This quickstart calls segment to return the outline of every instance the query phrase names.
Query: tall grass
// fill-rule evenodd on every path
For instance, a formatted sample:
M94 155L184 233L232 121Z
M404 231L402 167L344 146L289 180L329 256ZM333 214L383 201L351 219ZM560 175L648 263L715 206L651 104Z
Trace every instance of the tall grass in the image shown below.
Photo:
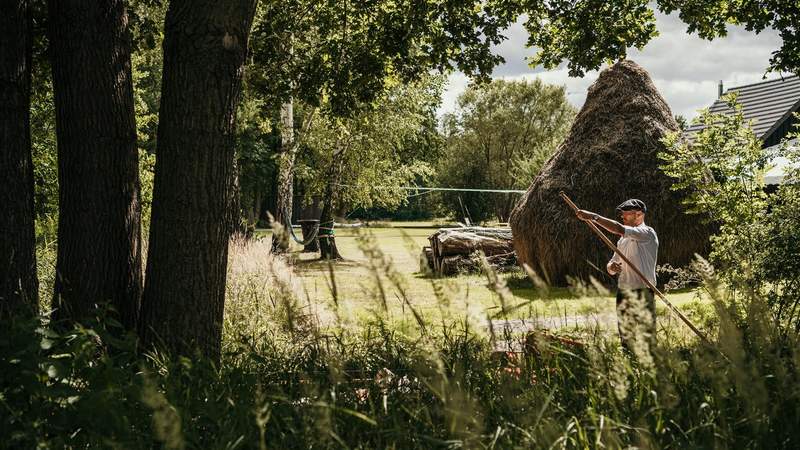
M223 358L219 366L198 357L176 358L160 353L136 356L133 340L114 340L114 322L99 316L95 326L57 333L35 322L5 328L0 341L0 428L2 448L248 448L269 449L344 448L682 448L799 448L800 424L797 338L776 333L761 299L738 294L734 303L707 263L699 261L696 268L719 318L707 332L714 337L714 349L661 331L654 346L644 345L634 357L621 353L615 334L584 333L581 346L543 334L507 337L518 340L522 353L496 352L492 335L476 325L476 319L450 312L438 323L430 323L415 307L413 298L388 298L389 286L402 290L404 280L367 235L360 238L374 276L365 287L376 294L371 317L355 320L336 294L330 304L318 304L306 294L289 266L268 254L269 242L242 243L232 247L224 329ZM445 281L430 278L442 309L458 289ZM487 271L487 282L497 288L501 308L510 308L501 279ZM388 303L401 301L410 320L401 320ZM336 293L335 277L331 271L328 287Z

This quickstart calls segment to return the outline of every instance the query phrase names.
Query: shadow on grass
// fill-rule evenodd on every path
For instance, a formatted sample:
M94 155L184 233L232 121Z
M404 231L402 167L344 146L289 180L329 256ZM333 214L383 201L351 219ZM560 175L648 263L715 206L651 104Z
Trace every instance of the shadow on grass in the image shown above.
M345 258L343 259L331 260L323 259L320 257L309 258L309 259L300 258L301 252L292 252L287 254L287 263L292 267L299 272L327 271L329 263L331 263L337 268L356 268L363 267L363 263L358 261Z
M503 275L507 286L513 295L521 300L526 300L530 301L539 300L562 300L577 299L581 296L575 294L565 287L550 287L546 289L542 289L536 288L530 278L521 272L509 272ZM456 282L462 277L480 277L485 279L485 275L481 273L467 273L459 275L447 276L441 276L429 271L423 272L418 271L409 276L415 279L428 281L438 279Z

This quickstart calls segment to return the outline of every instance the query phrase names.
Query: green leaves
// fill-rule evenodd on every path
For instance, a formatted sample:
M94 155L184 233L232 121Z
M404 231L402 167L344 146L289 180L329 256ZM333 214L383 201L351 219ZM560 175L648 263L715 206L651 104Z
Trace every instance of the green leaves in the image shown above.
M309 190L308 194L323 194L333 166L340 165L343 169L339 189L338 201L344 206L369 208L375 206L389 208L397 207L405 201L407 192L400 187L431 176L432 170L418 144L431 132L430 128L441 94L443 83L442 77L426 76L419 82L407 84L400 83L396 80L386 80L390 85L389 89L377 100L352 117L340 117L328 109L314 124L308 136L308 144L313 153L307 158L308 170L303 178Z
M646 0L623 0L619 1L585 0L574 1L552 0L524 10L529 15L525 27L530 34L528 45L537 49L537 54L531 59L531 67L541 65L548 69L555 69L566 59L570 76L583 76L587 70L596 70L604 63L612 63L617 60L624 59L630 47L642 48L651 39L656 36L655 17Z
M736 1L722 0L659 0L658 5L659 9L667 14L678 10L681 20L688 24L688 33L696 33L702 38L710 40L727 35L727 25L741 25L747 30L757 34L766 29L770 28L778 32L782 40L781 48L776 50L770 60L769 71L800 73L800 35L797 31L800 24L800 9L795 1L777 0L740 0Z
M712 238L715 245L711 257L714 264L728 269L729 281L744 283L750 281L746 272L751 269L766 230L762 225L762 219L767 212L767 203L763 176L767 160L761 148L761 144L744 118L735 96L729 96L727 100L733 114L717 114L704 110L698 120L706 127L693 135L691 144L679 133L670 134L665 140L668 150L662 157L665 162L663 169L668 175L676 179L675 189L686 189L690 194L687 201L692 211L703 213L719 224L720 232Z
M408 82L420 80L432 69L443 71L458 69L467 74L487 78L492 68L503 59L491 53L491 46L503 41L501 31L509 25L514 16L506 14L495 15L480 1L459 2L436 0L418 0L353 2L292 0L285 2L264 2L259 8L251 39L253 69L249 75L250 81L272 102L280 103L291 96L313 106L325 105L337 116L352 116L378 98L390 87L392 79Z
M447 140L446 154L438 166L440 185L450 187L508 189L526 189L545 162L564 138L576 112L567 101L563 87L547 85L538 80L532 82L496 80L487 84L470 86L459 98L457 112L444 118L444 130ZM473 220L482 221L494 214L502 221L507 218L518 197L513 194L481 194L460 194L466 203ZM459 217L462 213L457 197L451 195L448 202L451 210Z
M778 325L786 330L796 322L796 306L800 300L800 266L796 262L800 257L800 247L796 244L800 229L800 217L798 213L797 169L790 169L787 177L777 191L766 189L764 175L777 155L764 152L761 141L757 139L734 96L728 96L731 114L714 114L705 109L698 120L705 127L693 135L690 143L678 132L664 138L668 151L660 156L664 160L663 171L676 180L674 189L683 189L690 193L687 201L692 211L702 213L713 220L720 227L712 239L711 261L734 290L752 291L757 299L767 299ZM797 164L797 152L790 147L783 151Z

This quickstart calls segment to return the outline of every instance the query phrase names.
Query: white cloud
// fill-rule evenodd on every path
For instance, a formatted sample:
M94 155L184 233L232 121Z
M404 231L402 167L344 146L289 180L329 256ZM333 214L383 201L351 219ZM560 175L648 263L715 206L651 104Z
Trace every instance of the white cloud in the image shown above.
M447 87L443 93L441 105L438 112L440 116L446 113L453 112L456 106L458 97L467 87L470 81L468 77L461 72L456 72L449 76L447 82Z
M767 30L758 35L738 27L731 27L727 37L708 42L687 33L686 26L675 14L669 15L657 14L657 25L660 35L654 39L641 51L632 49L627 56L646 69L675 114L680 114L690 119L695 116L697 110L710 105L717 96L717 83L721 79L726 88L761 81L766 71L771 53L780 47L781 41L776 32ZM569 101L577 107L583 106L587 89L597 77L598 71L589 72L582 78L570 78L565 67L550 71L529 68L524 57L533 55L536 49L526 48L527 34L520 21L506 31L507 40L494 49L505 58L506 63L495 69L494 78L513 79L530 79L538 77L547 82L566 86ZM464 91L469 81L462 73L455 73L449 79L449 83L439 113L454 111L458 94ZM767 78L775 78L781 74L770 74Z

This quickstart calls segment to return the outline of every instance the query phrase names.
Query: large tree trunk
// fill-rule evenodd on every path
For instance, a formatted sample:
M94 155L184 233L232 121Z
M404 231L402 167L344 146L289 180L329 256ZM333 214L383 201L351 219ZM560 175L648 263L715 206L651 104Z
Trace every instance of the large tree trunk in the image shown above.
M280 130L281 136L280 153L278 167L278 179L275 221L284 226L291 223L293 200L294 165L296 153L296 147L294 143L293 103L291 99L281 106ZM273 235L272 242L272 249L273 253L287 252L289 240Z
M90 2L71 0L49 0L49 14L59 167L59 224L54 305L57 309L53 317L82 321L94 316L96 305L108 302L114 307L126 329L135 329L142 287L140 231L140 191L130 56L130 36L124 0L99 0Z
M174 0L170 3L165 22L164 61L151 227L140 335L145 346L162 344L171 352L187 355L197 350L213 358L219 358L224 307L229 232L226 217L230 200L229 192L234 174L234 140L236 109L239 98L249 33L255 10L256 0Z
M38 280L36 274L34 223L34 188L31 151L30 128L31 60L31 25L30 6L27 0L10 1L6 0L0 2L0 212L0 298L0 318L13 316L19 313L38 314Z

